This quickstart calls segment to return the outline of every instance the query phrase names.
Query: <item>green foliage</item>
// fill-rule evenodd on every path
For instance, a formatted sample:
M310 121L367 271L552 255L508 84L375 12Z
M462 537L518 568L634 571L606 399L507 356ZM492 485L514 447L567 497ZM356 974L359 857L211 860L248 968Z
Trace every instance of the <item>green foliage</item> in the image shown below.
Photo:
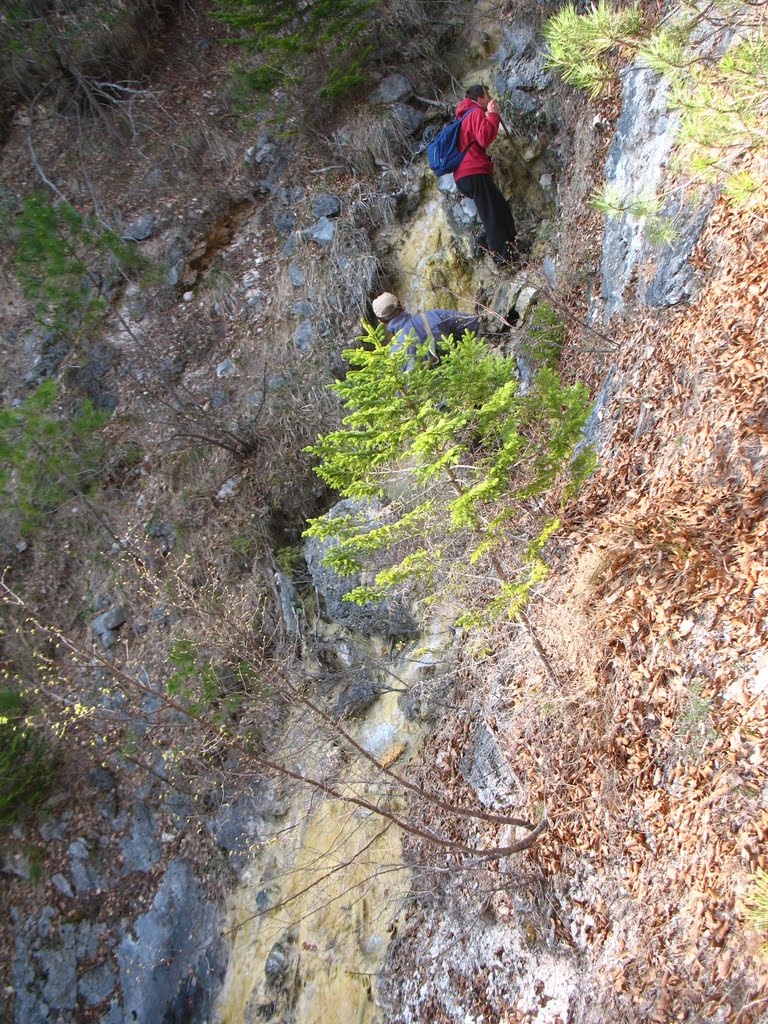
M395 481L407 477L406 494L389 501L372 518L370 510L313 519L306 535L333 539L324 561L344 576L377 564L373 580L352 590L344 599L361 602L381 598L394 588L417 583L427 595L448 586L447 577L452 574L454 591L466 593L465 563L482 563L496 578L502 601L511 612L539 577L540 547L552 524L538 525L524 543L513 573L499 572L498 552L508 551L512 530L520 538L520 520L530 516L530 499L582 477L590 469L588 457L569 467L569 458L589 409L586 389L580 385L564 386L550 367L541 367L527 392L519 388L513 359L490 353L484 341L471 332L443 340L444 353L437 367L429 368L425 345L410 372L404 369L402 353L392 350L382 328L365 325L361 347L344 352L352 372L332 386L344 405L343 428L322 437L307 450L320 459L316 472L345 498L385 498Z
M29 195L19 207L0 210L0 235L12 243L14 268L27 299L33 303L38 320L59 334L70 335L98 326L106 311L105 299L98 295L88 266L98 262L104 270L125 275L149 270L149 263L132 244L123 242L115 232L82 215L66 202L53 203L46 193L36 192Z
M745 917L754 927L763 932L768 932L768 874L758 867L753 878L752 883L745 898ZM768 944L764 944L763 953L768 955Z
M44 797L48 787L50 776L50 764L44 741L29 725L23 711L23 702L17 691L3 688L0 692L0 824L9 824L26 808L34 806Z
M267 696L268 690L260 686L254 669L243 660L233 667L217 666L210 659L200 655L196 642L186 638L177 638L172 642L169 659L175 670L166 679L166 688L169 696L182 701L185 708L193 715L205 714L210 721L222 722L236 714L246 698L261 699Z
M95 409L89 400L85 400L76 414L70 417L56 415L54 408L58 385L49 377L17 407L0 407L0 506L16 515L21 533L32 534L54 512L60 504L74 494L86 494L98 478L101 471L104 451L100 431L109 416L107 412Z
M586 15L579 15L574 4L569 3L547 21L543 31L548 48L548 65L557 70L566 82L587 91L593 99L602 93L613 77L613 69L604 58L606 54L617 51L639 32L642 24L637 6L614 7L605 0L599 0Z
M730 201L736 206L743 207L749 204L753 197L757 196L762 187L760 182L750 173L745 171L734 171L726 177L723 187L723 192Z
M530 318L526 324L525 329L530 339L527 349L527 354L538 365L543 365L554 369L559 359L565 336L565 324L559 314L549 303L543 301L536 304L533 308Z
M702 180L721 183L730 199L738 203L747 201L754 189L744 187L745 176L738 167L738 160L751 150L765 150L768 143L765 119L768 93L768 42L762 32L757 36L736 41L716 62L695 62L687 67L670 70L667 75L671 83L670 104L680 115L678 134L682 159Z
M300 550L293 546L283 546L277 550L275 557L278 566L286 575L291 576L301 556Z
M626 213L637 218L644 218L646 223L646 231L651 242L659 245L673 241L678 235L670 219L661 213L662 201L659 196L653 195L623 197L615 185L609 184L593 191L588 205L609 217L616 217Z
M750 7L739 3L720 4L717 15L731 23L733 42L723 53L716 49L705 51L693 44L693 33L707 16L691 3L684 2L656 28L643 23L635 8L614 7L602 0L583 15L570 3L548 21L543 32L548 46L548 63L568 82L587 91L593 99L602 93L613 78L615 59L634 59L666 78L669 88L666 104L679 119L678 138L679 159L688 172L701 180L721 184L732 203L747 203L759 187L738 166L742 157L755 150L764 150L768 144L765 119L768 90L768 44L762 27L754 28L741 14ZM642 200L597 196L594 205L604 205L609 216ZM650 219L659 241L668 240L669 225Z
M250 60L238 69L237 79L240 98L271 109L277 117L300 105L306 108L317 102L329 107L363 81L365 61L372 48L371 16L374 0L309 0L300 4L293 0L214 0L213 16L236 32L229 41L248 53Z

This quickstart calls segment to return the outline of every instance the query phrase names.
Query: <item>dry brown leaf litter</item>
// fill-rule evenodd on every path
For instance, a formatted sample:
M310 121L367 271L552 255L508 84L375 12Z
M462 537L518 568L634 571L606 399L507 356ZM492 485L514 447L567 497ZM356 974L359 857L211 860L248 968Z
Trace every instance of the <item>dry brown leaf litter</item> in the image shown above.
M646 313L636 318L620 340L621 366L628 384L616 400L622 411L612 459L591 481L568 525L576 559L589 550L604 560L596 572L588 611L600 646L593 667L598 684L613 696L611 727L589 710L571 720L560 751L551 749L539 796L547 799L553 827L535 855L545 871L556 872L577 850L603 869L620 866L628 893L642 911L641 943L614 969L613 984L635 1007L633 1019L667 1020L753 1020L764 1006L766 964L748 953L737 896L747 877L744 868L767 867L768 816L760 798L765 782L767 660L764 655L766 596L765 436L766 314L768 243L765 207L737 212L719 202L693 258L708 282L692 306L668 318ZM560 575L549 582L550 594L569 580ZM519 772L526 759L513 752L513 765ZM537 758L536 747L528 742L528 757ZM605 799L608 774L614 791Z
M599 895L586 904L588 954L603 973L595 977L597 1014L628 1022L714 1021L738 1024L764 1019L768 1004L768 962L759 950L760 937L743 917L743 895L754 869L768 867L768 816L762 795L766 785L768 654L766 650L766 418L768 222L765 203L739 212L719 201L692 259L705 284L693 305L671 312L639 311L629 323L609 326L623 388L614 400L618 414L611 454L567 513L560 559L533 607L534 620L560 674L561 690L555 693L533 662L521 666L499 635L493 663L466 664L466 686L477 686L478 677L507 674L507 698L493 725L511 770L527 784L526 812L533 819L545 804L551 827L531 856L551 885L566 887L579 862L590 864L600 880ZM429 744L444 793L463 804L472 799L459 769L474 735L468 715ZM487 995L486 1020L514 1021L525 1017ZM499 836L484 826L466 830L480 844L494 845ZM573 940L553 910L554 935L565 944ZM429 1020L449 1019L432 996ZM506 893L492 899L496 914L504 917Z

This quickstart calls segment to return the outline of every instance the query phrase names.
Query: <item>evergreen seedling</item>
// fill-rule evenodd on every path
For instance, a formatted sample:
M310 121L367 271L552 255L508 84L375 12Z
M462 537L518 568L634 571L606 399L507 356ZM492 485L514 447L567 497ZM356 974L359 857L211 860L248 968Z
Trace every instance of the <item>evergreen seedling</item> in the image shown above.
M115 232L82 215L66 202L53 203L45 193L34 192L16 209L7 204L0 211L0 234L12 244L14 269L27 299L33 303L38 320L53 332L63 336L72 336L82 331L98 327L106 311L106 302L95 285L101 276L90 269L97 264L105 271L124 275L149 271L149 262L130 244L123 242Z
M97 479L101 470L104 452L99 431L110 415L102 410L96 410L88 399L84 401L75 415L68 417L55 415L54 405L57 393L56 382L50 377L18 406L0 408L0 504L17 518L19 528L23 534L31 534L54 512L61 503L75 494L86 494Z
M275 114L282 113L282 107L311 106L315 99L330 106L364 80L364 62L371 49L370 16L373 0L312 0L298 5L292 0L215 0L212 16L233 30L233 35L228 41L240 47L250 55L252 63L239 66L237 79L242 99L255 99L262 107L270 106ZM288 93L291 97L290 104L284 99Z
M322 437L307 450L319 458L317 473L340 494L348 498L385 500L342 515L328 515L312 520L307 535L332 540L324 561L343 576L375 567L370 580L351 590L344 599L361 603L386 597L391 591L415 585L428 597L449 587L466 602L474 585L468 567L494 579L481 604L506 607L514 615L542 572L541 546L556 524L536 511L531 500L552 490L561 496L592 468L591 452L569 460L590 406L583 385L563 385L550 367L539 369L529 390L520 389L513 359L490 353L484 341L471 332L443 340L444 351L437 367L429 368L425 345L411 370L404 369L402 352L393 351L382 328L365 325L360 347L345 352L351 372L331 387L340 397L345 411L342 428ZM506 561L513 548L517 552L511 568ZM521 523L536 524L527 536Z

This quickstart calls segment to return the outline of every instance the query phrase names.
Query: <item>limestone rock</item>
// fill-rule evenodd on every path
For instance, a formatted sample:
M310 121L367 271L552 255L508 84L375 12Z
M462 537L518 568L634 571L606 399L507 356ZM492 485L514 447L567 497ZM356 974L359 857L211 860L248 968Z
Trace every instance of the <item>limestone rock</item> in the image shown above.
M309 237L313 240L324 246L330 245L334 238L336 231L336 224L326 216L319 218L315 225L310 230Z
M422 113L406 103L398 102L392 104L391 109L391 113L394 119L407 131L412 135L419 131L424 121L424 117Z
M121 236L124 241L142 241L151 237L154 233L156 221L154 215L149 213L140 216L126 227Z
M646 68L633 66L622 75L622 108L606 158L605 169L605 183L615 188L623 200L655 193L661 181L663 169L674 145L677 118L669 114L667 106L668 87L664 80ZM607 320L620 309L635 268L642 258L646 246L645 219L626 212L607 220L602 239L601 282L601 296L604 301L604 316Z
M382 80L370 96L371 100L375 102L392 103L405 100L413 94L413 88L407 77L400 73L393 73Z
M341 203L338 197L331 194L325 193L315 197L312 201L311 206L313 215L317 218L329 218L338 216L341 211Z
M497 810L507 809L518 791L518 786L503 757L493 734L486 725L481 724L477 730L473 749L460 761L460 770L465 780L475 791L480 801L485 807Z
M293 336L293 340L296 347L299 352L306 353L311 349L312 341L314 337L314 329L311 321L307 319L300 322Z
M305 556L312 581L318 593L324 600L327 615L330 620L367 635L410 635L416 631L416 623L407 608L395 599L362 605L344 601L342 597L360 584L360 574L356 573L343 577L323 563L323 558L333 543L331 539L321 540L310 536L305 545ZM327 513L332 516L360 514L370 520L372 529L376 515L382 508L377 499L365 500L342 499Z

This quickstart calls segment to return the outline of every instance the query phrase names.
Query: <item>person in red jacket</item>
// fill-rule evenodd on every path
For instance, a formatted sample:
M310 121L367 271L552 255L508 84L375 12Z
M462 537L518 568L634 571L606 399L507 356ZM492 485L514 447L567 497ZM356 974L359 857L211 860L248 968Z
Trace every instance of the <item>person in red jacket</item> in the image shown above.
M461 117L467 110L471 111L461 123L458 144L464 155L454 174L454 180L459 190L474 201L485 232L488 248L496 265L504 265L514 258L515 224L507 202L493 180L492 158L486 153L486 148L496 138L500 123L499 108L496 100L492 99L484 85L478 84L470 87L456 108L456 117Z

